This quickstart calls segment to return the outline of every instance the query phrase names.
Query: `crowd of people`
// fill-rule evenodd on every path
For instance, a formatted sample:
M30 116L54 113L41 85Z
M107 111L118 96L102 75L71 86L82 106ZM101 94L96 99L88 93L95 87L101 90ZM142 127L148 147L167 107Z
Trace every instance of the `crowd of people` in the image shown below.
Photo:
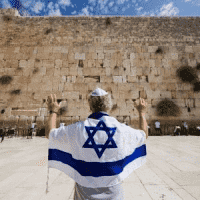
M1 143L2 142L3 142L5 136L11 137L19 135L18 134L18 132L16 124L14 127L2 125L4 126L0 128ZM181 125L176 125L174 128L173 136L184 135L189 135L189 130L188 126L186 122L184 122L183 120ZM28 137L29 135L32 139L32 136L36 136L37 130L37 125L34 121L31 125L27 125L27 131L25 135L26 136ZM155 130L155 134L158 135L163 135L163 133L160 126L160 122L157 120L156 120L154 128ZM148 127L149 135L151 135L152 129L149 125ZM66 124L61 122L60 125L60 126L64 126ZM195 128L200 131L200 126L198 126ZM128 126L128 123L124 123L127 124Z
M4 126L0 127L0 131L1 143L3 142L5 136L8 136L6 137L10 138L14 137L19 136L19 128L18 130L17 125L14 125L13 127L10 125L2 125ZM30 136L32 140L32 137L36 136L37 132L39 132L38 127L37 129L37 124L36 122L32 122L34 123L28 124L24 127L21 127L23 132L22 136L28 136L26 137ZM66 124L62 122L61 121L60 126L64 126ZM40 129L44 132L43 128Z

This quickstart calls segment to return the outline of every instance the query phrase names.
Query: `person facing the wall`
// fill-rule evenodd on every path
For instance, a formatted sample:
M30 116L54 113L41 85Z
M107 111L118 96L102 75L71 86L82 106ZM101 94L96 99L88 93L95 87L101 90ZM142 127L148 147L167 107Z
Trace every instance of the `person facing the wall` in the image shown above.
M188 135L188 126L186 122L182 121L181 128L181 135Z
M174 132L175 136L178 135L180 136L181 131L181 127L177 125L176 124Z
M59 169L71 177L76 182L75 185L74 200L89 199L97 199L101 200L105 199L116 200L124 200L124 191L122 185L123 180L131 174L135 170L141 166L146 162L146 147L145 142L148 137L147 123L145 118L146 104L144 100L140 98L139 101L139 105L135 102L134 104L139 113L139 123L140 129L134 129L118 121L113 117L108 114L112 107L111 95L99 88L98 88L89 95L88 102L92 112L85 121L77 122L73 124L56 128L56 118L59 107L56 98L51 97L48 101L48 107L51 112L49 119L49 128L50 132L47 138L49 138L49 146L48 167Z
M155 126L156 135L159 135L159 132L162 136L162 132L160 126L160 122L157 120L156 119Z

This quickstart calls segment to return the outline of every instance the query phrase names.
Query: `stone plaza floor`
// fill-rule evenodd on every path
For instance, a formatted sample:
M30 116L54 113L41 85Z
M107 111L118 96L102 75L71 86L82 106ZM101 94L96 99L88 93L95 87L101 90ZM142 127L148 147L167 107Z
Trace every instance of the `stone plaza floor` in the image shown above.
M146 142L147 150L147 160L146 164L133 172L129 177L124 180L123 185L125 192L125 199L128 200L176 200L200 200L200 136L149 136ZM73 200L74 186L75 182L64 173L56 169L50 168L49 173L48 193L46 194L47 171L48 155L48 139L40 137L33 137L33 139L28 139L20 137L12 138L5 137L3 142L0 145L0 200Z

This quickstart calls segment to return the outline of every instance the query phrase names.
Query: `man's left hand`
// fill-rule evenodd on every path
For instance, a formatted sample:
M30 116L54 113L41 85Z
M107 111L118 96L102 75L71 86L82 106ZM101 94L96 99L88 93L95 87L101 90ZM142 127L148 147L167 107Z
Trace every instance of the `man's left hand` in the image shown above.
M57 99L55 93L53 97L52 93L50 97L49 95L47 101L48 110L51 111L58 112L60 108L61 103L61 101L59 105L57 102Z

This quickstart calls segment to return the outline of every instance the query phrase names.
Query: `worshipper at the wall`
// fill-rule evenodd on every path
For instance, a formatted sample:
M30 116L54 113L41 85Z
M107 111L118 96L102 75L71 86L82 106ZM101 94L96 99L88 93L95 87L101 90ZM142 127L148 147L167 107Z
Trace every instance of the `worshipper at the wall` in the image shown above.
M184 135L188 135L188 126L186 122L182 121L181 128L181 134Z
M159 135L159 132L162 136L162 132L160 126L160 122L157 120L156 119L155 126L156 135Z
M111 95L103 90L98 88L89 95L88 101L92 113L85 121L81 121L67 126L61 126L60 128L56 128L56 116L60 106L56 101L56 97L51 96L48 100L48 107L51 112L49 119L49 128L50 132L49 137L49 146L48 167L55 168L62 171L71 177L76 182L75 185L74 200L92 199L105 200L124 200L124 191L122 185L123 180L129 176L132 172L141 166L146 162L146 145L145 143L148 136L147 122L145 118L146 104L144 100L140 98L138 106L136 102L134 104L139 113L139 122L140 130L132 128L124 124L119 122L113 117L108 114L112 107Z
M176 127L175 125L174 135L176 135L174 136L179 135L180 137L181 127L177 125Z

